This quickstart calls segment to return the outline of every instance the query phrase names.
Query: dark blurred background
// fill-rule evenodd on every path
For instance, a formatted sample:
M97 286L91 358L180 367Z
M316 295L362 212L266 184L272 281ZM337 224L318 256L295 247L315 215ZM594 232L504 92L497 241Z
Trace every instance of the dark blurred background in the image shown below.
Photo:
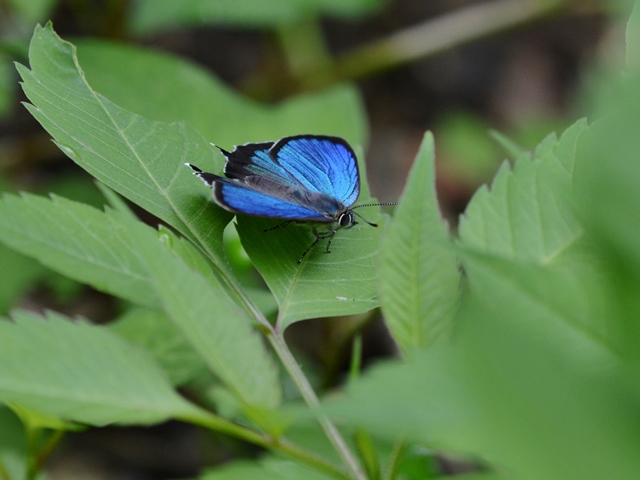
M507 154L491 136L492 129L501 133L529 151L552 130L559 133L581 115L581 97L598 65L610 61L608 45L622 38L623 26L609 2L488 1L454 0L386 0L356 13L329 12L309 19L325 45L329 59L348 64L349 58L414 30L435 31L443 27L450 43L440 46L427 43L413 45L415 53L379 62L359 71L341 70L336 78L314 82L295 77L305 66L291 66L283 45L286 40L277 30L258 23L199 21L159 27L144 33L130 29L130 15L137 2L76 0L28 2L0 0L0 33L2 42L0 84L0 190L56 191L89 203L102 203L92 190L90 178L60 152L19 102L25 101L11 60L27 64L26 49L34 24L52 19L57 33L66 40L89 37L114 40L169 52L199 64L246 96L269 103L344 80L354 82L363 97L370 128L366 157L371 190L382 201L395 201L400 194L425 130L433 131L436 139L438 192L443 211L455 230L456 218L480 184L488 182ZM213 465L238 456L252 456L258 451L231 439L205 434L188 425L172 423L156 427L131 429L109 428L70 435L50 462L51 479L137 479L185 478L196 475L203 464ZM81 315L101 323L114 318L118 307L106 296L53 275L39 281L25 266L25 280L0 278L2 290L11 291L21 307L38 309L51 308L73 316ZM337 384L348 357L348 348L335 344L336 321L307 321L292 327L290 337L317 374L319 388ZM395 353L381 324L373 321L364 332L364 352L367 359ZM494 13L486 20L487 9L509 4L520 7L520 17L502 8L505 19ZM13 305L1 305L4 313ZM24 12L33 4L32 14ZM246 138L247 142L267 140Z

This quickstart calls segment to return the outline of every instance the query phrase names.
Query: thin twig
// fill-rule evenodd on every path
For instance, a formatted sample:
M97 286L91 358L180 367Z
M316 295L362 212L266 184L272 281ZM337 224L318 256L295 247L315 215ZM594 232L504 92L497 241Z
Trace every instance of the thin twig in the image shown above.
M345 473L327 461L281 438L276 438L253 430L207 412L200 415L186 415L179 417L181 420L218 432L226 434L269 450L278 452L296 459L301 462L341 479L350 479Z
M339 454L351 474L352 478L358 480L366 480L366 476L361 466L352 453L338 430L325 414L320 409L320 404L319 400L297 362L291 353L283 338L279 335L271 335L268 337L271 344L281 360L285 368L298 388L303 398L307 404L314 412L318 420L337 453Z
M420 59L435 55L470 42L538 20L553 14L575 2L571 0L494 0L469 6L427 21L356 48L331 60L324 56L320 56L312 63L307 63L304 70L297 69L289 79L278 78L278 85L265 80L254 79L247 84L247 88L252 94L261 98L276 97L295 91L308 91L321 89L340 82L358 79Z

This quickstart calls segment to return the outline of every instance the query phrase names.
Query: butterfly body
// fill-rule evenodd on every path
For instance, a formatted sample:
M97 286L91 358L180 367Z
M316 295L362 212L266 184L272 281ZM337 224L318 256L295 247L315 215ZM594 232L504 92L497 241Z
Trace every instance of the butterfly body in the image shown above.
M276 142L250 143L235 147L233 151L219 150L226 158L225 177L205 172L193 165L187 164L207 185L212 187L214 200L220 207L235 213L286 220L282 225L294 222L314 222L313 231L316 239L302 255L298 262L322 239L330 239L326 250L330 252L330 242L338 229L353 227L356 223L352 206L358 198L360 187L357 159L351 147L342 138L329 136L300 135L282 138Z

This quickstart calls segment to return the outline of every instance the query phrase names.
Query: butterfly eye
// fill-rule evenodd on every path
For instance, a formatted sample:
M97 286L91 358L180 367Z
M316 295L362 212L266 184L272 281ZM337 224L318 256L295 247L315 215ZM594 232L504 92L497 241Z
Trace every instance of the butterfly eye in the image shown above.
M342 214L341 214L338 220L338 223L341 228L349 228L355 225L356 224L353 213L350 211L348 211Z

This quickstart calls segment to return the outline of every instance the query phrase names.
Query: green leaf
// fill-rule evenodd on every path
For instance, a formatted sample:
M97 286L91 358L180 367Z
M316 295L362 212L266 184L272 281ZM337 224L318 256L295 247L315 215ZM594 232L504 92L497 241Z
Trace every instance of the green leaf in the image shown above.
M448 244L447 224L442 219L435 190L434 151L433 137L427 133L409 176L408 183L384 243L382 262L380 273L380 288L383 312L389 330L403 352L429 345L443 332L451 329L453 316L458 302L460 277L455 256Z
M137 308L130 310L108 325L108 328L129 342L140 346L149 352L166 373L173 385L183 385L203 372L206 367L200 356L196 354L179 329L163 312L149 309Z
M522 297L507 299L494 295L488 298L473 293L458 316L456 341L451 344L439 344L425 354L407 355L408 363L388 362L367 372L347 393L346 399L328 403L325 409L346 423L368 429L374 435L391 440L398 438L411 439L468 457L473 456L512 472L519 478L525 479L608 478L607 469L615 470L614 478L634 478L640 465L633 449L639 442L629 418L636 418L637 389L629 389L629 381L636 376L610 355L585 355L586 349L551 326L553 322L526 313L532 304ZM595 468L591 459L603 454L606 459Z
M511 304L490 306L471 304L460 318L461 330L454 345L436 347L427 354L411 358L409 364L389 363L373 368L345 397L324 407L345 422L359 425L383 438L394 439L398 437L413 439L467 456L471 455L514 474L514 478L556 480L571 478L591 479L612 478L635 478L640 467L635 451L638 439L629 418L636 419L635 401L618 366L605 363L596 366L574 362L562 343L550 336L540 335L534 325L512 321Z
M640 231L636 216L635 207L639 195L637 190L640 180L635 153L640 143L634 132L640 124L637 116L640 111L640 104L632 93L640 84L640 76L634 75L621 87L618 98L614 97L609 114L593 124L580 143L579 192L584 214L589 226L600 239L608 244L609 249L616 251L619 260L640 273L640 251L637 240Z
M6 402L16 402L45 414L68 420L100 426L111 423L130 424L146 424L160 422L170 418L202 414L199 409L178 396L154 361L144 352L131 346L103 327L90 325L83 322L72 322L61 315L50 313L43 319L27 312L14 312L12 321L0 321L0 399Z
M640 147L640 140L636 132L639 127L640 104L637 94L640 83L640 73L634 72L619 80L613 88L596 92L601 106L607 106L602 118L592 124L580 139L578 151L580 160L576 166L576 190L578 194L578 204L588 237L600 250L604 262L609 268L611 294L615 299L615 308L608 316L618 321L607 323L618 339L617 344L623 348L625 355L637 359L640 351L640 326L636 319L640 313L640 303L637 293L640 286L640 248L638 244L640 225L637 217L636 206L639 199L640 178L636 153Z
M7 194L0 204L0 218L3 222L0 237L16 248L35 256L48 265L72 277L137 303L154 307L160 302L168 314L212 370L232 388L241 400L254 407L270 408L280 402L276 371L245 314L230 299L211 272L200 253L185 241L170 235L166 230L158 236L152 229L119 213L104 213L90 207L56 197L50 200L26 194L22 199Z
M42 412L25 407L24 405L13 402L7 402L7 404L18 416L27 429L25 430L32 432L37 430L48 429L60 431L64 430L71 431L77 431L85 429L85 427L76 423L66 422L55 416L44 414Z
M471 290L477 296L508 304L516 300L527 307L514 317L514 321L536 323L577 350L582 350L586 357L620 353L608 324L605 319L610 312L610 299L600 286L606 281L602 266L587 242L583 240L583 228L577 219L572 191L577 140L585 129L585 121L579 121L567 130L560 140L551 135L537 147L532 160L522 156L517 162L512 172L506 165L501 169L489 190L482 188L474 197L460 223L461 257Z
M585 127L585 121L578 121L557 141L551 136L539 146L531 160L525 156L518 159L512 171L505 162L496 176L490 188L482 187L473 197L460 221L459 232L461 243L466 248L521 262L532 262L544 264L551 262L581 237L582 229L566 200L571 188L577 138Z
M89 284L98 289L142 305L154 306L157 301L155 293L136 252L137 246L130 243L126 234L126 226L115 218L91 207L55 196L49 199L28 194L19 197L7 193L0 201L0 240L19 252L37 259L43 264L78 281Z
M266 351L258 332L254 330L245 310L240 309L229 297L219 283L193 269L183 259L186 254L174 252L171 247L152 237L147 228L141 225L131 225L128 231L129 238L139 247L141 256L149 273L154 288L165 311L214 373L223 380L242 402L255 409L273 409L280 403L280 391L276 367ZM188 248L186 242L179 248Z
M296 133L319 133L343 137L353 145L364 145L367 139L367 121L363 103L356 89L346 84L312 94L300 95L274 105L261 104L241 95L202 67L165 53L101 41L82 40L78 42L78 57L91 87L117 104L148 118L166 123L184 121L196 128L203 136L217 145L230 150L232 146L251 142L273 140ZM222 170L223 157L216 152L215 158L208 157L201 165L196 159L188 160L206 170ZM120 65L117 70L112 65ZM161 77L163 82L156 82Z
M227 269L222 248L222 232L232 215L220 209L206 205L205 195L193 194L193 178L183 163L187 161L203 164L211 157L212 149L195 130L183 124L166 124L152 121L124 110L95 92L86 81L78 63L73 46L57 37L50 24L45 27L36 27L30 48L30 70L23 66L17 66L23 80L23 88L31 103L26 107L54 138L58 146L73 160L105 184L166 222L205 248L213 262L223 271Z
M489 133L492 138L496 141L508 155L511 159L515 160L522 156L526 155L527 153L526 149L510 138L506 135L496 130L490 130Z
M595 359L612 358L620 354L611 330L611 322L607 320L611 313L612 307L607 290L603 288L607 281L602 262L580 244L571 250L572 255L564 255L559 261L549 265L529 265L501 259L494 256L465 251L460 252L469 280L470 288L475 296L497 304L510 305L514 322L534 325L540 335L551 336L563 344L575 357L587 362Z
M273 0L266 2L259 0L218 0L214 2L199 0L183 0L177 3L170 0L139 0L135 5L131 21L131 28L138 33L147 33L156 29L185 25L210 23L252 27L275 27L300 21L326 12L336 15L361 15L382 4L382 0L323 0L319 1L281 0Z
M137 220L137 217L124 200L124 199L111 189L101 182L96 182L96 185L107 201L109 207L114 212L126 219L133 220Z
M363 222L348 230L339 230L332 241L330 254L326 253L327 241L321 241L306 256L301 264L296 263L301 255L316 240L309 225L295 223L268 232L264 231L283 222L240 215L237 220L237 228L246 251L278 302L278 326L283 329L295 321L312 318L355 314L368 311L379 306L377 272L381 238L386 228L387 216L380 216L379 207L370 207L357 211L369 221L379 224L381 228L373 228ZM364 204L376 202L370 197L363 162L359 161L361 194L357 204Z

